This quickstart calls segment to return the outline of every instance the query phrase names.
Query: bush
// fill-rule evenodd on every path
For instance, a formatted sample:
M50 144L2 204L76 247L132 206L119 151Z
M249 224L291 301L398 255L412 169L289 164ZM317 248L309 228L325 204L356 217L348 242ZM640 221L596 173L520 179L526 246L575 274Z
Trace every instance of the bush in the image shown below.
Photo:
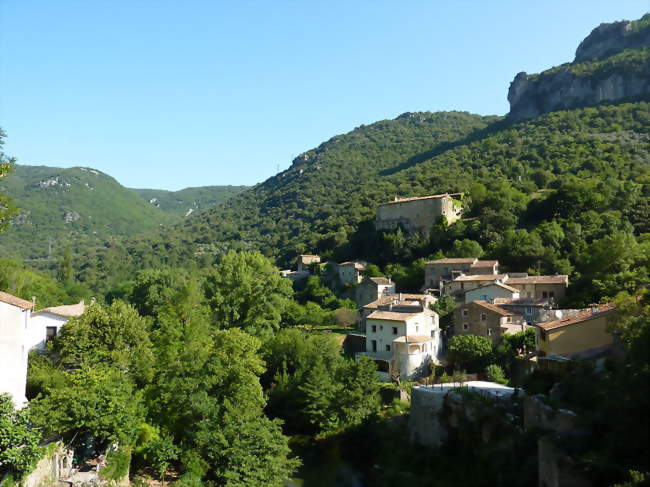
M464 368L470 373L479 371L483 369L487 360L492 356L492 346L490 341L487 337L475 335L458 335L453 337L449 341L449 358L456 366Z
M485 371L488 381L494 382L502 384L506 384L508 382L506 378L503 370L500 366L495 364L490 364L492 365L488 365Z

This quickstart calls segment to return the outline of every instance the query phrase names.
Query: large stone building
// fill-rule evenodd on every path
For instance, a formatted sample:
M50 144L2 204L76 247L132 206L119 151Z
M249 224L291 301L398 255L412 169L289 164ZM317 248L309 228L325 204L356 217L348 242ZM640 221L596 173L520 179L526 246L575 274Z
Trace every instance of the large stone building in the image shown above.
M475 301L463 304L454 310L454 335L465 335L470 334L484 336L488 336L494 345L500 341L502 335L522 331L528 326L524 323L522 316L517 314L513 311L501 307L485 301Z
M349 261L338 264L337 269L337 274L342 285L359 284L363 278L363 273L366 269L366 265L364 262L356 261Z
M427 262L425 264L425 288L441 290L443 281L450 281L462 275L495 275L499 273L499 263L495 260L480 260L474 257L469 258L445 258Z
M565 296L568 285L568 275L552 275L550 276L531 276L519 277L511 276L505 281L508 285L519 289L521 298L546 298L558 300Z
M460 197L461 193L445 194L398 199L378 205L375 225L377 230L393 230L401 227L410 233L420 232L428 233L440 217L444 217L449 225L461 217L462 211L462 205L459 199L453 197Z

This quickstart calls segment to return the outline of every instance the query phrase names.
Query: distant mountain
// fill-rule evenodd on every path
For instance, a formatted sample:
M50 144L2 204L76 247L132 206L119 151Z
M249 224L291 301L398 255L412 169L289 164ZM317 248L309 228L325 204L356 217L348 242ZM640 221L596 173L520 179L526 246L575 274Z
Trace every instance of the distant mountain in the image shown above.
M0 192L9 195L18 209L17 215L6 232L0 234L0 257L46 258L52 253L59 256L61 247L83 245L94 245L112 237L134 235L152 230L162 224L172 222L174 218L145 201L137 194L121 185L113 178L95 169L83 167L63 168L40 166L16 165L12 173L0 181Z
M248 188L248 186L210 186L186 188L178 191L171 191L151 189L132 189L152 205L167 213L180 217L186 217L196 212L220 203Z
M643 18L635 21L624 21L601 25L594 29L588 37L584 39L577 49L574 61L550 69L538 74L530 75L524 72L518 73L511 84L508 95L510 106L509 118L515 122L535 117L548 112L594 105L602 102L642 100L650 98L650 14L646 14Z

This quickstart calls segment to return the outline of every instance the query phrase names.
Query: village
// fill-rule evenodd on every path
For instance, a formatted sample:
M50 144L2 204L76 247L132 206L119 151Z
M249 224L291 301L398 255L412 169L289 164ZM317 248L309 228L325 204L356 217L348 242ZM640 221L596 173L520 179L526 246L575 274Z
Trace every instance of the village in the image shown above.
M494 348L507 336L525 333L534 334L534 350L523 350L519 362L525 371L565 368L573 361L591 361L595 368L603 368L605 359L616 349L616 336L608 329L608 318L615 309L611 304L597 304L581 309L563 309L557 305L565 296L569 282L568 275L529 275L525 272L501 269L498 260L483 260L476 257L442 258L426 262L423 282L419 293L403 293L389 277L367 276L369 264L363 261L321 262L319 255L301 255L296 258L295 269L279 271L281 276L298 283L315 274L324 275L354 298L357 308L356 326L346 332L342 345L342 352L359 360L366 356L375 363L377 380L385 383L410 384L411 388L404 397L413 401L409 426L412 441L426 447L440 447L448 433L437 418L446 401L452 400L458 387L474 391L492 399L514 396L518 387L493 381L483 372L468 375L461 371L455 372L450 383L434 376L431 371L450 369L449 344L455 337L472 335L486 338ZM0 291L0 393L9 393L18 408L27 404L26 389L29 355L44 352L48 343L58 336L68 320L81 316L87 307L84 302L35 310L37 298L28 301ZM393 200L377 207L376 225L377 231L393 231L398 228L408 232L427 232L442 219L450 226L462 218L462 206L454 193ZM453 302L452 322L443 327L435 305L442 299ZM82 475L59 466L71 453L63 448L53 462L40 469L56 468L60 476ZM540 478L549 479L556 475L559 460L551 463L540 457ZM530 414L539 415L544 406L539 400L527 398L527 424L537 424ZM551 428L557 427L550 419Z

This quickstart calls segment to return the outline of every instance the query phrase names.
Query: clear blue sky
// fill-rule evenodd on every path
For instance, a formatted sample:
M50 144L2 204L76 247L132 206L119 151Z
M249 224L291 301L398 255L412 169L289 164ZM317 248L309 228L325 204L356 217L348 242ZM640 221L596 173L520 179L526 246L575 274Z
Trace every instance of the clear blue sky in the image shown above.
M0 124L7 134L5 152L24 164L95 167L113 176L126 186L170 189L215 184L254 184L289 166L292 157L358 125L394 117L406 111L463 110L483 114L505 114L508 109L506 97L509 83L518 71L536 72L572 60L577 44L600 22L638 18L650 8L648 0L576 0L314 1L82 0L0 0Z

